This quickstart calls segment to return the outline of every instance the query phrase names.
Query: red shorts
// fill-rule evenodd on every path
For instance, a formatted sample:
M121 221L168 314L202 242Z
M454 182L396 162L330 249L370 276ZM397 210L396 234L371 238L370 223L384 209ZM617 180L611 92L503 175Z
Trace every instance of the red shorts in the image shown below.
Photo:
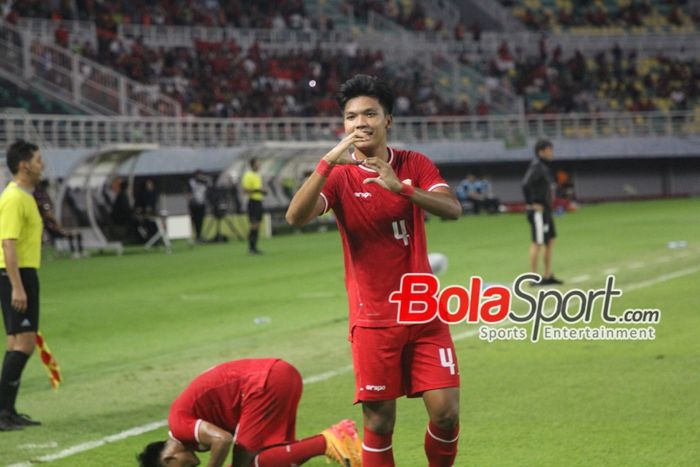
M292 443L295 439L296 416L298 404L301 397L303 384L301 376L297 370L287 362L280 360L273 365L267 378L264 390L250 396L243 405L240 419L235 436L235 443L249 452L254 453L275 445Z
M434 320L428 323L412 325L380 328L354 327L352 331L352 347L356 386L355 402L393 400L404 395L411 397L420 397L424 391L452 387L459 387L459 373L456 356L448 325L438 320Z

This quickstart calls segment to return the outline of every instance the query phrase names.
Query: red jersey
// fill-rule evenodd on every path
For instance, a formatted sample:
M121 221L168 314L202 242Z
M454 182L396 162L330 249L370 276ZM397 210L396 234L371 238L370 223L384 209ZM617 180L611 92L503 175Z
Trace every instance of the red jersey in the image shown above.
M198 437L199 423L205 421L234 434L241 417L242 405L249 396L264 389L267 378L271 368L279 359L242 359L221 364L210 369L196 377L172 404L169 417L170 436L190 448L201 449Z
M378 176L377 172L365 166L339 165L332 171L321 193L326 205L324 210L333 209L336 217L343 245L345 268L345 281L349 300L350 326L383 327L397 325L397 305L389 302L389 295L399 288L401 276L406 273L432 273L428 260L423 210L405 197L390 191L375 183L363 184L364 179ZM389 148L389 163L401 181L427 191L449 186L441 176L435 165L423 153Z

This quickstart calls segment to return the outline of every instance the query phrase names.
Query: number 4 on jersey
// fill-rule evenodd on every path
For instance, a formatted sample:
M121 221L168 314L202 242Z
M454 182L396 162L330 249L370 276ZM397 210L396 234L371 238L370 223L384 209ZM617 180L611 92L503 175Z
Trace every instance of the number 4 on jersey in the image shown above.
M451 375L455 375L455 365L453 356L451 348L439 348L439 352L441 364L444 368L449 368Z
M393 231L394 233L394 237L398 240L402 240L406 247L409 243L408 241L409 235L407 231L405 220L401 219L402 220L392 222Z

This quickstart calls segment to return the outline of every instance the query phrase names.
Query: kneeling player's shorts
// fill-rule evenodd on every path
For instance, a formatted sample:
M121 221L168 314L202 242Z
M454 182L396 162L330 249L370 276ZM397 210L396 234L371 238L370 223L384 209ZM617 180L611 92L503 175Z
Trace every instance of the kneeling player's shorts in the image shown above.
M528 211L527 216L531 229L532 242L541 245L546 244L550 240L556 237L556 233L551 210L548 209L540 212L534 211Z
M254 453L275 445L291 443L296 440L295 435L296 414L298 405L302 392L302 378L298 371L289 363L279 359L272 367L265 383L265 388L250 395L244 394L241 417L237 428L234 442L242 447L247 451Z
M12 286L7 272L4 268L0 270L0 305L2 309L5 329L7 335L12 335L27 332L36 332L39 328L39 282L36 268L19 268L20 275L27 298L27 309L23 312L17 311L12 305Z
M411 397L420 397L425 391L459 386L459 373L455 351L448 325L436 319L428 323L404 326L377 328L361 327L357 326L352 329L352 347L356 386L355 402L393 400L404 395Z

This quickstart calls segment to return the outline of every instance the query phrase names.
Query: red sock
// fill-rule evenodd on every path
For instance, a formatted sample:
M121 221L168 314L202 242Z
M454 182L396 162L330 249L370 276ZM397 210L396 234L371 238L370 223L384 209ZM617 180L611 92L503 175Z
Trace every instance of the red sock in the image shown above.
M325 454L326 448L326 443L325 438L321 435L316 435L290 444L277 446L264 450L257 455L253 464L255 467L276 467L300 465L307 460L313 457Z
M454 463L457 453L459 430L459 425L451 429L444 429L439 427L431 422L429 422L428 429L425 436L425 450L429 463L429 467L452 467Z
M364 427L364 440L362 444L362 463L363 467L395 467L392 446L392 433L384 435L377 434Z

